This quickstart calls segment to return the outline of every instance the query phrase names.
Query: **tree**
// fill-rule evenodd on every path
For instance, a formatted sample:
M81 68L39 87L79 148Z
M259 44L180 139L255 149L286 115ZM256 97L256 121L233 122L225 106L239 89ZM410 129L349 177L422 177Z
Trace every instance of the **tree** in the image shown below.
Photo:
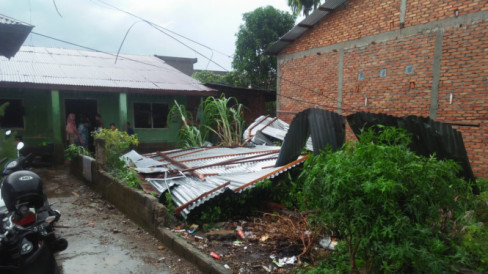
M310 12L310 11L314 10L319 6L321 1L319 0L288 0L288 4L291 8L294 15L298 15L302 10L304 16L308 16Z
M236 49L232 65L236 72L240 74L252 87L264 89L275 89L276 77L276 57L263 54L271 45L294 26L295 17L287 12L280 11L270 6L259 8L243 15L244 24L240 26L239 30L237 34Z
M219 84L238 87L247 87L246 83L244 78L243 80L240 74L234 71L228 72L224 75L223 75L208 71L199 71L194 73L193 73L192 77L202 83L206 83Z

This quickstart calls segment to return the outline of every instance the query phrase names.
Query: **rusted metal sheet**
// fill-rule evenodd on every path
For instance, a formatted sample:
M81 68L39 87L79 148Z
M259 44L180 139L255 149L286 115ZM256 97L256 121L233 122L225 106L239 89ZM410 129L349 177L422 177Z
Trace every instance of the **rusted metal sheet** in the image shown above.
M276 167L281 166L296 160L301 153L309 136L311 135L313 147L313 152L317 155L322 150L329 146L334 150L339 149L344 144L345 136L345 118L335 112L319 109L307 109L297 114L292 122L283 142L279 157L276 163Z

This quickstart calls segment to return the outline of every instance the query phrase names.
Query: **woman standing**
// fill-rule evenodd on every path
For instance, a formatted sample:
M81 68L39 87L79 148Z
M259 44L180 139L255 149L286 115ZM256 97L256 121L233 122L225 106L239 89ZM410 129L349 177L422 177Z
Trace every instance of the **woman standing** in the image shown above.
M66 129L66 140L68 141L68 145L75 144L75 140L77 137L79 141L83 146L83 143L80 135L77 130L76 123L75 115L74 113L70 113L67 118Z

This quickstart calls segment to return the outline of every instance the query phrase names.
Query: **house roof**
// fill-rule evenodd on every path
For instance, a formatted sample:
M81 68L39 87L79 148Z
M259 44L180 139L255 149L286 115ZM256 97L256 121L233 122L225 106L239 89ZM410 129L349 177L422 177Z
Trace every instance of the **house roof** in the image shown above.
M269 47L265 53L271 55L278 55L281 51L301 37L304 33L315 26L319 22L345 2L348 0L325 0L325 3L322 5L284 35L270 47Z
M159 58L152 56L130 55L119 55L117 59L115 55L106 53L82 50L40 47L23 46L14 58L8 59L0 57L0 86L16 86L42 88L41 87L63 89L90 90L104 91L145 92L183 93L187 92L200 94L204 92L214 91L188 76L169 65Z
M220 84L210 83L205 83L205 86L219 91L228 94L232 96L241 95L251 96L253 94L259 94L264 95L266 100L268 101L272 101L276 100L276 92L274 91L262 89L239 87L232 86Z
M15 55L31 31L34 26L25 23L9 17L0 14L0 56L4 56L10 58Z

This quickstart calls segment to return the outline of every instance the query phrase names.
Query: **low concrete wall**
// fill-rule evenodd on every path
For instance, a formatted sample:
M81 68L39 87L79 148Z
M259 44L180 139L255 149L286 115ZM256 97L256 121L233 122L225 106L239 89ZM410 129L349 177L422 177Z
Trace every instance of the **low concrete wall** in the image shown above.
M124 183L117 180L101 169L94 159L86 156L79 156L70 163L70 172L77 177L81 179L96 192L102 195L104 199L111 203L132 220L165 244L165 246L194 264L204 273L232 273L221 265L215 262L213 258L203 253L183 239L178 237L168 229L164 227L164 223L167 216L167 211L165 206L159 202L157 198L129 186Z

